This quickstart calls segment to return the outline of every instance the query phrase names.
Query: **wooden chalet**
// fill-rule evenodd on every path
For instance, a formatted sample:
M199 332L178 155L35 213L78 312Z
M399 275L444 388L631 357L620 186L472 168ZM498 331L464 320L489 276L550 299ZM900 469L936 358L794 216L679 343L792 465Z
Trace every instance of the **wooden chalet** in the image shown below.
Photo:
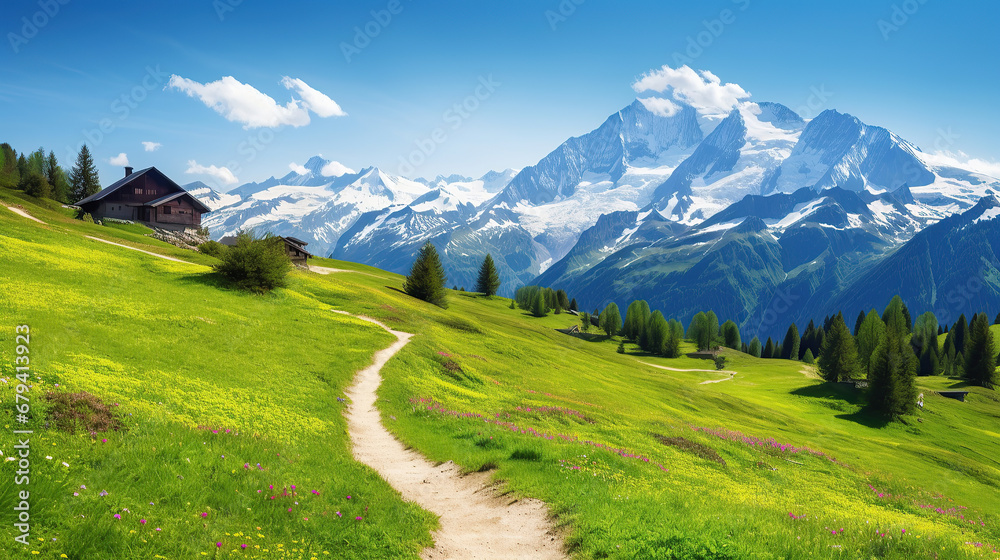
M153 166L133 173L133 167L125 167L125 177L97 193L78 202L77 206L97 220L108 218L134 221L162 229L175 230L195 229L201 227L201 216L211 211L211 209Z
M305 247L308 243L293 237L281 237L285 244L286 251L293 264L308 266L307 261L313 255L306 250Z

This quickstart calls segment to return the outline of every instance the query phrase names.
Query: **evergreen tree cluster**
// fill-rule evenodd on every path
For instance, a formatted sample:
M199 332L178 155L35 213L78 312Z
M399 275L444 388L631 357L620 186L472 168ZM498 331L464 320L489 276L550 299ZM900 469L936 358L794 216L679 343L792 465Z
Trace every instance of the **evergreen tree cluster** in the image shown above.
M550 312L559 314L566 310L578 312L576 299L570 300L567 293L563 290L554 290L537 286L525 286L516 291L513 303L519 308L528 312L537 317L544 317Z
M74 203L101 190L100 182L93 159L86 145L82 146L74 166L68 173L61 167L53 151L45 152L44 148L40 148L28 154L16 152L10 144L4 142L0 147L0 187L21 189L30 196L55 200L64 203Z
M684 338L684 329L682 324L674 319L667 320L660 311L651 311L647 301L639 300L631 303L627 309L626 316L621 332L623 337L632 341L646 352L671 358L680 357L680 343Z

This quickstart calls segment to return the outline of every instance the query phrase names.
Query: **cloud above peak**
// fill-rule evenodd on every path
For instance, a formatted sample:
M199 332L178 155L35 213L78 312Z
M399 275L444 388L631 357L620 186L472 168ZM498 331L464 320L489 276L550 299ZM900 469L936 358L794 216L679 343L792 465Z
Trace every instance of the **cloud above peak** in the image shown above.
M662 116L673 116L679 109L673 101L681 102L693 106L701 115L714 116L727 114L742 101L750 98L751 94L735 83L723 83L719 77L709 71L696 71L685 65L675 69L666 64L659 69L649 71L631 85L637 93L651 92L666 93L673 100L661 97L651 97L638 99L649 111Z
M321 171L321 175L328 177L339 177L348 174L352 174L356 173L354 170L336 161L332 161L324 165Z
M237 183L238 180L231 170L226 167L219 167L214 165L208 166L200 165L194 160L188 160L188 169L184 172L187 174L194 174L207 175L213 178L222 185L225 186Z
M274 128L286 125L297 127L308 125L311 121L310 112L322 118L347 115L334 100L297 78L284 77L279 83L299 96L281 106L277 101L248 84L240 82L230 75L213 82L201 83L173 74L168 83L168 87L176 89L196 98L231 122L239 122L247 129L267 127Z
M121 153L116 156L111 157L108 161L110 165L119 166L129 166L129 161L126 153Z

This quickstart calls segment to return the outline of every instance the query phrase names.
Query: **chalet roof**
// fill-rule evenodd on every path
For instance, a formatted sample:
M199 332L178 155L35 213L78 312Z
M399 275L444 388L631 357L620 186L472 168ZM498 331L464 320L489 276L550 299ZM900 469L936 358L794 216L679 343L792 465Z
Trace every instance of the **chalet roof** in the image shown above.
M150 202L146 203L145 206L156 207L161 206L161 205L184 196L188 196L198 209L205 213L210 212L211 209L195 197L186 191L182 191L173 193Z
M304 247L307 243L301 241L296 238L292 237L282 237L282 239L286 244L291 246L301 252L309 256L314 256L310 253Z
M147 204L153 206L172 200L184 194L188 194L203 213L211 212L210 208L189 193L179 185L163 173L154 167L149 167L132 173L115 182L98 192L77 202L76 205L81 206L89 203L98 202L119 189L128 185L133 181L144 175L151 173L155 174L164 179L166 183L174 192L170 195Z

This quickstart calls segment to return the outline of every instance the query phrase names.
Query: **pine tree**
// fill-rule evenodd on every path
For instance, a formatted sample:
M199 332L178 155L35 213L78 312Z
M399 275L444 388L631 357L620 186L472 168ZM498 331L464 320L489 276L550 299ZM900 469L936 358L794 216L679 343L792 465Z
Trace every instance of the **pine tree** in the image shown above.
M408 276L404 283L404 292L411 296L428 302L443 308L447 308L446 288L446 276L436 249L432 243L428 242L421 248Z
M578 305L577 301L574 297L570 302L569 306L569 310L574 311L574 312L578 311Z
M966 377L966 369L964 355L961 353L956 353L953 361L952 370L952 375L956 377Z
M988 388L992 388L997 383L996 362L995 356L996 350L994 341L986 315L984 313L976 316L972 324L968 346L966 353L968 357L966 361L965 376L973 384Z
M590 314L586 312L579 313L579 315L581 322L581 330L585 333L589 332L592 325L591 318Z
M914 326L911 342L915 352L919 357L918 374L924 376L937 375L939 368L939 358L938 333L939 327L937 319L932 312L926 312L918 317ZM987 316L982 315L984 322Z
M965 345L969 330L967 321L965 315L961 314L958 320L953 327L952 331L954 334L954 343L956 354L964 354L965 350Z
M741 340L739 328L733 320L727 320L722 326L722 332L723 344L728 348L739 350L741 347Z
M819 329L817 329L813 320L810 321L800 342L800 357L804 357L805 351L811 349L814 356L818 354L819 346Z
M513 310L516 309L515 300L513 299L512 298L510 304L509 308Z
M1000 314L999 312L994 321L994 325L1000 325Z
M489 252L485 257L479 271L476 287L476 291L483 294L487 297L491 297L495 296L501 284L499 276L493 260Z
M30 175L31 174L28 160L22 152L17 159L17 173L18 179L17 188L22 189L24 188L25 182Z
M895 329L889 329L885 339L873 354L870 367L869 404L871 408L895 419L914 410L917 393L915 386L917 359L909 346L905 341L905 333Z
M781 358L787 360L799 360L800 339L799 332L796 325L792 323L787 332L781 348Z
M863 310L859 312L853 332L853 336L857 337L860 330L862 324L866 317L866 313Z
M874 308L868 314L863 321L856 340L856 345L861 369L862 373L867 375L869 368L871 357L877 347L881 344L885 337L886 329L885 325Z
M766 343L763 352L762 350L761 358L767 359L771 359L774 357L774 353L775 349L773 341L769 336Z
M812 353L811 349L807 349L802 359L803 362L807 364L814 364L815 360L815 359Z
M858 362L858 354L853 337L843 320L842 314L838 314L831 322L830 332L827 336L818 361L821 375L828 381L835 382L852 379L860 372L860 366Z
M618 307L615 303L611 303L600 313L600 327L607 335L609 337L615 336L620 330L622 321Z
M101 189L99 176L92 157L88 147L84 144L79 151L76 162L69 175L69 181L71 189L70 197L74 203L99 192Z
M888 330L893 330L904 335L910 333L912 324L908 310L899 295L893 297L883 313L882 320Z
M53 151L50 151L45 162L45 172L46 178L52 189L52 193L51 198L64 203L69 202L69 192L70 188L68 180L65 173L59 165L56 157Z
M761 344L758 338L755 336L749 345L749 349L748 353L752 356L758 358L762 357L762 351Z

